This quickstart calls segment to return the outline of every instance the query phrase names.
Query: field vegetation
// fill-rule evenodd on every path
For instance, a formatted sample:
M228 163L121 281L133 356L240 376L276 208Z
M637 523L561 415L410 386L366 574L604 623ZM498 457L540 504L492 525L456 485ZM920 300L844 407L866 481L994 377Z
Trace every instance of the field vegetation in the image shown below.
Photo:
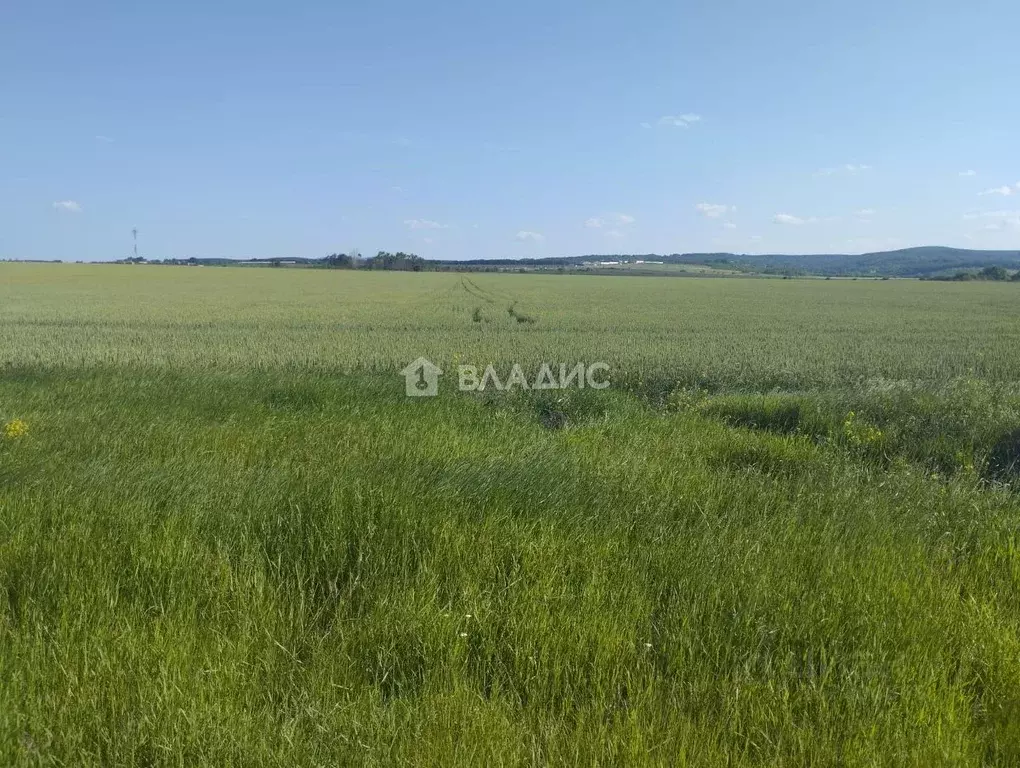
M2 264L0 270L0 761L5 765L1016 765L1020 760L1020 325L1018 288L1010 283L608 277ZM534 367L585 361L611 365L611 388L463 393L454 388L456 364ZM422 355L444 368L438 398L407 398L397 370Z

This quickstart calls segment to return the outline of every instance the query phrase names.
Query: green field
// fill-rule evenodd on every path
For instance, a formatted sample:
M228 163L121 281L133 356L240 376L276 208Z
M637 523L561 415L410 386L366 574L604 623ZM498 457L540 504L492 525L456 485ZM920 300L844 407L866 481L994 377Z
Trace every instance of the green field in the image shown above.
M856 380L943 380L960 377L1019 382L1020 292L1013 284L932 284L910 281L722 280L638 277L408 273L353 273L345 271L2 264L0 272L0 365L53 367L138 366L197 371L295 368L340 371L371 369L391 370L422 354L440 363L469 362L603 360L625 375L663 375L674 381L757 391L842 386ZM510 305L535 322L519 323L507 312Z
M0 264L0 765L1017 765L1020 761L1020 286L1012 284L354 272L316 270ZM607 389L457 393L452 365L568 363L608 362L613 386ZM407 398L397 370L421 354L446 370L437 398Z

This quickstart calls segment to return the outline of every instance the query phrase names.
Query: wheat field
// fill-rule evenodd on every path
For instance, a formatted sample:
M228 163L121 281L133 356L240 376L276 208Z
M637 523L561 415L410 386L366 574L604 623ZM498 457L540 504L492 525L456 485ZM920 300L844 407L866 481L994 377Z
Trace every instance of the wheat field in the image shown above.
M927 380L969 376L998 381L1020 380L1016 285L992 283L958 284L892 280L782 280L362 272L288 269L2 264L0 274L0 363L80 368L101 365L243 370L288 367L336 370L393 369L422 354L443 364L457 360L533 363L552 359L605 360L626 375L665 374L676 380L710 379L717 384L758 391L771 385L787 389L843 385L849 379Z

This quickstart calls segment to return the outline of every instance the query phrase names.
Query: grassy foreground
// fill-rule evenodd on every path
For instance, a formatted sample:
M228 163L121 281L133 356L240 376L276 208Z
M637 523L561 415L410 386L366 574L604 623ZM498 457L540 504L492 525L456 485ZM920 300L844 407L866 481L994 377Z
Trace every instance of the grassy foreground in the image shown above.
M87 374L22 373L4 379L0 392L32 425L28 435L0 446L2 623L0 627L0 761L6 764L505 764L552 763L833 764L1011 764L1020 758L1020 561L1016 497L964 475L937 480L908 463L882 469L841 445L727 426L697 410L659 411L620 394L562 406L581 416L568 429L545 429L530 399L495 402L457 395L409 402L389 377L180 376L97 371Z
M974 365L981 350L1002 349L996 376L911 378L912 357L888 380L821 385L827 369L796 361L797 334L787 332L776 365L749 369L813 379L815 388L757 391L733 377L670 380L653 333L643 354L664 365L629 368L613 358L620 384L604 391L469 395L445 390L436 398L407 399L398 376L325 359L302 365L284 353L276 364L248 365L218 357L217 334L280 350L306 331L297 318L310 311L288 283L270 293L270 322L253 312L247 331L231 315L203 320L212 303L189 308L184 290L161 303L109 305L84 281L77 304L40 306L5 302L3 332L23 341L7 351L0 379L0 421L25 425L0 438L0 765L620 765L1016 765L1020 758L1020 499L1015 490L1020 404L1005 346L1017 340L1016 321L1000 307L986 329L960 316L975 346L928 341L928 359ZM865 327L871 314L912 318L939 314L909 292L878 298L879 310L858 306L860 284L844 283L844 328ZM377 305L385 338L444 339L422 316L379 293L365 299ZM562 360L543 333L538 322L468 330L496 349L502 340ZM630 317L634 278L591 279L612 298L598 315L607 339L615 318ZM168 337L176 338L179 365L131 363L131 355ZM884 354L875 338L847 333L841 339L873 364ZM124 358L103 362L99 351L120 335ZM516 279L481 283L486 291L524 292ZM680 285L650 300L666 303L695 295ZM728 332L730 340L757 322L749 312ZM0 288L17 303L26 292L8 283ZM717 281L740 294L752 281Z

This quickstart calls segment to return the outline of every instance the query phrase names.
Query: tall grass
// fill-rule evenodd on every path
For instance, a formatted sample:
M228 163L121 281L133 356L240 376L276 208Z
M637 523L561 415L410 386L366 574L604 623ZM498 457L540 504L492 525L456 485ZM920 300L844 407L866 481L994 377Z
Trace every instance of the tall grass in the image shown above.
M937 480L908 466L886 468L808 437L734 428L698 412L663 413L612 391L573 408L565 429L543 428L539 407L451 394L423 402L406 400L395 376L151 374L113 369L84 373L23 371L0 382L2 403L29 423L29 434L0 444L0 760L6 764L533 764L537 763L758 764L1010 764L1019 759L1020 597L1016 496L971 479Z

